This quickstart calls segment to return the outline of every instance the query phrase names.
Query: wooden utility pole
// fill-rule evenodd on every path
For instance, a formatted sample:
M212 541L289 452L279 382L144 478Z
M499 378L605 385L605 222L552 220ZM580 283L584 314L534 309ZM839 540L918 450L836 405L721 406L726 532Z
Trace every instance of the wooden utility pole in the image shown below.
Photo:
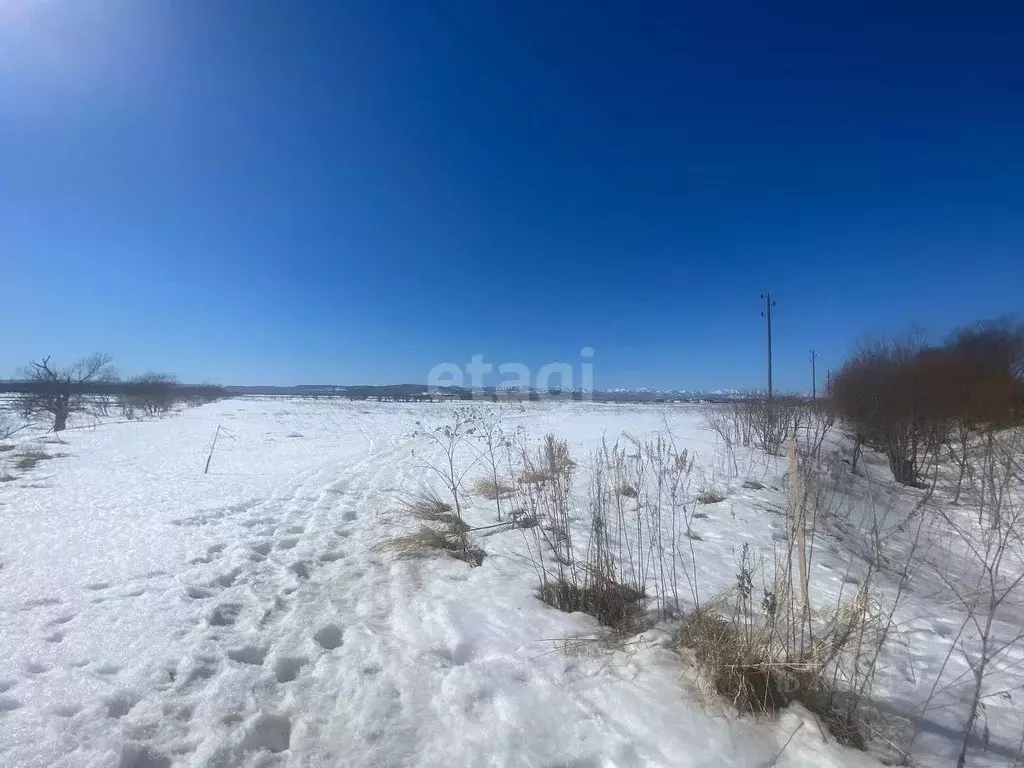
M812 368L812 398L813 402L816 402L816 352L812 349L810 352L811 357L810 357Z
M771 404L773 392L772 344L771 308L776 304L772 299L770 293L766 294L762 294L761 298L765 300L765 308L761 316L766 317L767 325L768 376L768 403Z

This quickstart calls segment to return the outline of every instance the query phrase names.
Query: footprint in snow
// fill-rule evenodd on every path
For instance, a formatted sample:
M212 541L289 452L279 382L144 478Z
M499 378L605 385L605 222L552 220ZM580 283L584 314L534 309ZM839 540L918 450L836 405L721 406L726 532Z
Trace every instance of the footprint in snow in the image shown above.
M326 650L333 650L337 648L342 644L343 638L342 630L337 626L333 624L328 624L317 631L313 638L316 643Z
M265 610L259 622L261 628L264 628L271 623L277 613L282 612L287 609L288 605L286 601L280 596L276 596L273 605Z
M85 589L92 591L98 591L106 589L111 586L110 582L102 581L92 582L85 585Z
M240 663L251 665L262 665L267 654L267 648L249 645L228 650L227 654L229 658Z
M290 745L291 723L286 716L263 713L257 716L246 729L246 733L240 745L243 751L252 751L267 750L274 754L288 750Z
M206 550L206 556L195 558L189 562L191 564L209 563L214 560L223 552L226 547L226 543L221 543L210 546Z
M72 717L82 710L81 704L71 703L61 704L52 706L49 711L53 714L60 717L68 718Z
M346 510L341 517L345 521L353 521L357 519L357 514L355 510Z
M344 554L341 552L327 552L319 555L317 559L321 562L327 563L334 562L343 558Z
M191 705L183 704L164 704L162 708L163 714L168 717L172 718L181 722L186 722L190 720L194 713L194 709Z
M61 600L57 598L49 597L30 599L24 603L24 609L30 609L40 607L52 606L61 604Z
M296 657L284 656L277 659L274 663L274 672L278 683L285 683L293 681L297 678L301 669L309 660L305 657Z
M48 635L43 638L48 642L56 644L62 642L65 636L61 631L56 631Z
M27 661L23 667L26 673L33 674L41 674L47 672L51 669L50 665L41 662L31 661Z
M183 687L213 677L218 671L215 658L199 658L199 663L186 677L182 685Z
M126 744L121 751L121 759L117 766L124 768L170 768L173 760L157 751L140 744Z
M286 528L286 533L293 534L302 534L305 530L305 525L294 524L296 525L291 525Z
M309 564L304 561L298 561L289 566L289 569L299 578L304 580L310 578L310 573Z
M208 623L213 626L228 626L233 625L240 614L242 610L242 605L235 603L224 603L214 608L209 617Z
M277 548L281 550L285 550L294 548L298 543L299 540L296 538L283 538L278 543Z
M264 556L268 555L273 547L273 543L270 541L265 541L256 544L251 547L252 552Z
M10 697L0 697L0 713L16 710L21 706L20 702Z
M235 581L242 571L241 567L235 567L214 579L210 586L231 587L235 582Z
M113 664L102 664L95 669L96 673L101 675L108 676L116 675L121 671L121 667Z
M194 586L185 588L185 592L186 596L194 600L200 600L212 597L214 593L210 590Z
M115 720L119 720L130 712L132 707L136 706L137 700L130 694L125 691L103 698L103 702L106 707L106 716Z

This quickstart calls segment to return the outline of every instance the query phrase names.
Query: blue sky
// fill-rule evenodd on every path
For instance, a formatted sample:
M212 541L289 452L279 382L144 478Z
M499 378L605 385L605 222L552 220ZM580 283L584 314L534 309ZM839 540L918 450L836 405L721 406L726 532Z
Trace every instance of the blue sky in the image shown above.
M276 384L424 382L432 365L482 354L491 362L578 361L581 347L591 346L597 386L763 387L766 360L759 294L773 292L777 387L808 388L810 347L819 352L819 371L838 364L859 338L918 327L940 336L957 324L1024 309L1024 72L1021 60L1024 8L1007 3L693 3L459 0L0 0L0 225L5 283L0 376L45 353L61 361L103 349L128 373L165 369L186 380Z

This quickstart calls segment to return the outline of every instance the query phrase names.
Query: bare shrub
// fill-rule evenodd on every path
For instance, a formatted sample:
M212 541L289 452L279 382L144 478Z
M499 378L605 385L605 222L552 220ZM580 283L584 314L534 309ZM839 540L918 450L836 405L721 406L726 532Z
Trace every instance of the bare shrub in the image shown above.
M689 583L693 602L699 601L692 572L692 523L695 504L688 491L694 460L685 449L676 449L670 433L642 441L624 433L622 441L610 444L606 441L590 455L590 475L585 507L577 510L570 483L576 463L567 458L567 447L551 449L551 441L524 458L525 470L544 472L546 482L519 485L522 506L541 522L534 534L533 558L544 601L567 610L585 610L622 633L636 631L646 620L645 606L651 604L659 617L674 615L681 610L680 584ZM552 474L552 463L563 469ZM573 521L584 523L574 531Z
M1024 629L1009 637L997 632L997 623L1018 626L1015 617L1024 580L1024 508L1019 493L1024 484L1024 427L1004 431L981 443L983 453L979 481L989 492L980 498L978 519L947 509L940 509L943 521L963 547L955 569L947 562L933 564L936 573L955 598L955 604L962 611L963 619L947 656L956 653L961 656L971 675L972 689L962 735L957 765L965 766L969 748L988 699L998 693L987 690L986 680L1003 665L1015 663L1016 651L1024 637ZM933 696L940 682L941 673L932 690ZM932 705L930 695L925 709Z
M461 407L453 410L448 422L428 428L418 421L413 436L426 439L428 443L440 450L441 458L437 459L421 454L419 458L422 467L430 470L440 478L452 499L457 517L462 518L463 481L476 462L462 462L466 442L476 434L477 414L472 408Z
M941 447L949 447L959 467L956 500L967 469L967 448L972 432L992 432L1020 423L1024 417L1024 325L1007 320L986 322L957 332L942 346L929 346L913 338L879 343L859 348L833 379L830 394L831 405L854 429L858 443L863 441L884 452L897 483L917 485L930 462L937 461Z
M740 711L755 714L775 712L793 702L799 702L820 717L839 741L863 749L867 738L860 706L865 690L851 690L847 679L853 669L863 672L865 660L880 637L878 614L871 609L867 585L862 587L851 599L837 603L831 610L819 611L813 616L806 610L800 588L786 578L786 566L775 560L775 576L765 578L762 567L755 564L745 543L738 564L735 586L685 617L676 636L679 646L691 650L713 688ZM762 578L761 597L755 595L755 580Z
M496 503L498 521L503 518L502 501L514 491L513 487L503 481L501 474L502 461L512 450L515 433L506 432L501 423L503 417L508 409L498 408L494 410L476 411L476 436L481 446L477 451L480 459L487 471L487 477L476 484L475 489L477 493Z
M32 361L23 373L26 381L18 400L18 408L24 417L33 418L45 414L53 418L53 432L64 431L72 414L87 410L89 403L88 395L94 385L115 381L118 375L112 366L110 356L96 353L75 363L67 368L61 369L51 365L49 355L38 362Z
M925 515L912 515L917 528L904 519L890 526L885 511L870 504L860 525L859 535L867 542L867 552L852 554L837 594L827 585L816 591L814 561L819 526L835 514L844 497L830 481L831 464L800 453L795 436L789 439L789 473L788 535L784 544L774 546L769 558L755 557L746 543L738 556L734 587L700 606L683 619L678 638L680 646L691 649L713 688L744 712L772 712L797 700L817 715L840 741L862 748L868 737L871 694L882 654L896 625L893 617L905 594ZM902 561L888 554L885 547L896 527L912 535L909 548L901 550ZM898 576L896 590L883 593L876 589L878 570L884 565ZM849 570L855 562L867 571L849 577ZM823 602L819 593L827 592L833 596Z
M805 428L811 420L812 410L810 404L801 398L789 396L778 396L771 398L762 393L754 393L744 398L735 400L725 405L710 406L705 412L704 423L705 427L715 433L724 445L735 475L739 473L739 464L736 457L736 449L756 447L771 455L779 455L783 444L788 436Z
M612 543L608 534L608 510L605 503L610 493L605 474L597 467L591 479L589 539L582 559L577 559L572 523L575 513L572 492L572 479L576 465L569 455L568 444L549 434L534 453L523 453L527 472L543 473L547 480L537 483L524 483L520 488L526 508L540 521L533 529L533 562L538 574L540 599L553 607L568 612L580 611L592 615L602 624L622 632L633 630L641 613L640 603L644 593L624 583L617 561L612 554ZM546 555L551 552L555 564L549 565Z

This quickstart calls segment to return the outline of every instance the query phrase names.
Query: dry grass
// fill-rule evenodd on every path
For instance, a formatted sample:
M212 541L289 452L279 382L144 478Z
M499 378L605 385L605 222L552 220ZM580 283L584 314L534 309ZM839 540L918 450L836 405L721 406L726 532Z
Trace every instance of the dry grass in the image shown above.
M520 483L528 485L546 483L571 476L577 466L571 457L567 441L559 439L554 434L547 434L542 445L537 449L536 456L523 455L525 469L518 475Z
M519 481L524 484L538 484L547 482L552 479L553 475L549 471L537 469L528 469L519 474Z
M774 714L794 702L799 702L823 722L837 740L849 746L864 749L867 742L859 699L864 690L842 691L842 675L836 671L861 662L864 649L874 643L877 633L874 618L866 609L866 592L859 592L855 598L837 607L831 614L818 617L813 638L793 645L790 639L795 628L784 610L761 620L753 619L724 595L686 616L677 634L678 646L691 650L714 690L734 705L739 711L752 714Z
M406 512L416 519L426 522L439 523L457 533L464 533L469 527L453 510L452 506L432 493L421 493L404 502L402 506Z
M384 543L382 547L403 557L424 557L440 552L474 565L481 565L485 555L483 551L471 545L465 535L446 530L440 530L424 523L415 532L394 538Z
M503 499L510 496L515 492L515 488L501 480L482 479L474 484L473 489L475 493L489 500Z
M380 547L404 557L422 557L441 552L476 566L482 563L485 553L469 541L467 534L469 527L453 510L452 506L432 493L424 492L403 502L403 509L422 523L416 531L386 541Z
M16 469L24 471L34 468L41 461L57 458L57 455L48 454L44 451L36 449L29 449L20 453L14 464Z
M740 710L752 713L774 712L788 704L791 700L785 692L792 688L789 672L781 665L770 664L762 651L763 637L746 637L737 628L736 624L713 607L705 607L690 614L683 623L677 637L679 645L692 650L707 674L716 691Z
M593 579L592 583L581 586L562 579L547 582L541 586L540 597L543 602L565 612L582 612L591 615L603 625L625 634L632 634L642 629L643 621L642 604L646 595L628 586L611 581Z
M692 650L703 668L716 692L732 703L739 711L754 714L775 714L794 702L799 702L821 720L837 740L849 746L864 750L866 741L863 724L850 716L839 703L828 678L813 660L780 661L765 652L770 645L769 638L761 631L748 636L735 622L712 609L701 609L688 616L678 636L680 645Z
M639 490L635 484L623 484L617 488L618 495L633 499L638 498L639 494Z
M725 495L718 490L713 488L701 490L696 497L697 502L701 504L712 504L721 502L725 500Z
M554 434L546 434L543 449L543 455L549 472L553 475L567 476L575 469L576 463L572 460L567 441L563 439L558 439Z

